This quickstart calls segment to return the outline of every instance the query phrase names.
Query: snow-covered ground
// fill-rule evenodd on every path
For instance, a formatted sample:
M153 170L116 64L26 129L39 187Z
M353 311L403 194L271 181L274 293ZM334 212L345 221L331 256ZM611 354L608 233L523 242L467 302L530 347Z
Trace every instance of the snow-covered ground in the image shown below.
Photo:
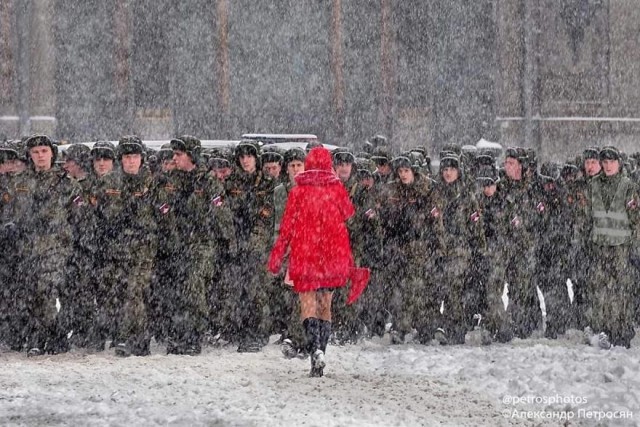
M576 332L556 341L533 339L484 347L462 346L441 347L412 345L390 346L387 339L366 341L358 345L329 347L324 378L308 378L308 360L285 360L274 343L258 354L237 354L234 347L208 348L198 357L164 355L162 347L154 346L152 356L121 359L108 352L89 354L79 350L67 354L28 359L22 354L0 351L0 425L83 425L260 426L454 426L569 425L640 425L640 351L637 338L631 350L617 348L607 351L581 344L581 334ZM549 399L568 403L543 403ZM595 418L602 415L628 418ZM563 412L573 419L559 418Z

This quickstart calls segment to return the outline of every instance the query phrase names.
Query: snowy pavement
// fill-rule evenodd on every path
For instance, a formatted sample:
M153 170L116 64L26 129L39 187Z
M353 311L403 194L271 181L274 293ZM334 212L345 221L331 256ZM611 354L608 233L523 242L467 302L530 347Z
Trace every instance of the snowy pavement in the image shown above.
M164 355L162 347L154 346L152 356L121 359L108 352L88 354L80 350L62 355L28 359L22 354L0 351L0 425L45 425L242 426L477 426L640 425L640 351L637 338L631 350L617 348L607 351L582 345L578 333L558 340L533 339L485 347L457 346L446 347L410 345L390 346L387 339L366 341L358 346L329 346L324 379L308 378L308 360L287 360L282 357L278 346L272 344L259 354L237 354L234 348L208 348L198 357Z

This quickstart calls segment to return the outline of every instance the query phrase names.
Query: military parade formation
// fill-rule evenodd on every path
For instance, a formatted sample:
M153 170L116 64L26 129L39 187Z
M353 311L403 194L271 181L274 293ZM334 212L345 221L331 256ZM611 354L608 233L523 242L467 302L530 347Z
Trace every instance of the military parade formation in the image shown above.
M285 357L305 357L309 353L297 298L291 288L286 265L275 275L266 270L269 254L279 233L287 198L312 146L283 150L244 139L234 146L204 150L199 139L188 135L177 137L157 151L149 150L138 136L124 136L117 143L71 144L63 150L48 136L38 135L3 143L0 149L0 240L0 344L31 356L64 352L73 347L102 352L108 343L118 356L149 355L152 339L165 345L167 354L198 355L204 345L218 341L237 346L238 352L258 352L277 334ZM332 151L333 169L348 193L356 213L347 223L355 264L372 270L368 286L356 303L346 305L348 287L334 291L331 343L346 344L389 333L392 344L415 343L463 344L471 331L480 330L484 344L529 338L538 329L547 337L554 340L570 329L582 330L602 347L630 347L639 318L640 226L640 153L624 153L612 146L590 147L566 161L538 163L535 151L514 146L503 152L448 143L437 153L438 165L423 146L396 153L383 136L374 136L359 150L338 148ZM540 310L540 292L546 315Z

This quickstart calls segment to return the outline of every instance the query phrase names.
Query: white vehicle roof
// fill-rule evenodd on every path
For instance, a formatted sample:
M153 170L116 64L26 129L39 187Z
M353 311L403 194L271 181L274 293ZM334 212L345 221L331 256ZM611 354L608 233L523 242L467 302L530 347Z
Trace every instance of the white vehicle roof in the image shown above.
M282 142L313 142L318 141L317 136L312 134L280 134L258 133L248 133L242 135L242 139L249 139L259 141L265 144L277 143Z
M201 146L203 149L229 147L234 148L240 141L238 140L201 140ZM169 140L143 140L143 142L147 148L157 151L161 149L162 145L167 144L171 141ZM96 141L90 142L81 142L82 144L87 146L91 148L95 145ZM66 144L58 146L60 150L64 151L73 144ZM119 141L109 141L117 147Z
M485 138L481 138L476 144L477 149L485 148L489 148L498 150L502 150L503 148L501 144L494 142L489 141L484 139Z
M268 144L268 146L276 147L284 151L288 150L292 148L300 148L306 151L306 147L309 142L277 142L279 143ZM321 144L330 151L340 147L330 144L325 144Z

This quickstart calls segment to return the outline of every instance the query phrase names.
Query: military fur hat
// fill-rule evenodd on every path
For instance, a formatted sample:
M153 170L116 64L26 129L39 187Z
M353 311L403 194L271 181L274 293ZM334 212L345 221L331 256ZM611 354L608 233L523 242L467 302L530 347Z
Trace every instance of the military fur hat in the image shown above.
M143 143L140 138L136 136L131 135L129 136L124 136L119 140L117 150L118 158L122 158L122 155L135 154L139 154L144 156L145 152L145 148Z
M283 163L283 156L279 153L275 151L271 150L271 151L264 152L261 156L261 162L264 166L265 163L278 163L282 165Z
M399 156L394 158L391 160L391 166L395 175L398 171L401 168L408 168L413 170L414 166L414 165L409 157L403 156Z
M338 164L351 164L355 163L355 157L352 152L347 149L343 148L339 148L334 150L332 154L333 158L333 163L337 165Z
M583 160L590 159L595 159L599 160L600 156L600 149L597 147L588 147L583 151L582 156Z
M606 146L601 149L599 155L599 159L602 160L621 160L621 154L619 150L613 146Z
M229 168L231 167L231 163L226 158L220 157L211 157L208 161L208 166L209 170L216 169L220 169Z
M186 152L191 158L194 163L198 163L200 159L202 149L201 148L201 143L200 139L190 135L182 135L175 139L170 142L172 149Z
M554 182L558 180L560 176L560 169L558 164L551 162L546 162L541 165L538 175L541 181L546 183L547 182Z
M99 141L95 143L90 152L92 159L102 159L106 158L110 159L115 160L116 156L116 149L114 145L110 142L106 141Z
M520 147L510 147L506 149L505 153L505 157L508 158L513 158L517 160L521 163L526 163L527 159L527 154L525 149Z
M449 154L444 157L440 159L440 168L441 170L447 167L451 167L459 169L460 167L460 161L459 157L453 154Z
M387 164L391 159L391 154L387 146L380 146L375 149L371 157L371 161L372 159L376 164L381 165Z
M481 185L486 186L494 185L498 183L499 179L499 174L495 166L482 166L478 171L476 177L476 182Z
M305 162L304 161L306 157L306 152L300 148L291 148L285 152L283 157L284 163L284 167L286 168L291 161L297 160L303 162Z
M27 153L32 148L39 146L47 146L51 148L53 155L53 162L55 162L57 158L58 152L57 144L47 136L45 135L34 135L27 138L24 143L25 147Z
M91 149L87 146L83 144L72 144L65 150L63 156L65 161L70 160L76 162L80 166L85 169L89 169L91 155L90 153Z
M156 154L158 161L163 162L163 161L172 159L173 155L173 151L170 143L166 143L168 144L163 144L160 149Z
M19 157L19 151L17 147L10 141L6 141L0 144L0 161L4 162L8 160L13 160Z

